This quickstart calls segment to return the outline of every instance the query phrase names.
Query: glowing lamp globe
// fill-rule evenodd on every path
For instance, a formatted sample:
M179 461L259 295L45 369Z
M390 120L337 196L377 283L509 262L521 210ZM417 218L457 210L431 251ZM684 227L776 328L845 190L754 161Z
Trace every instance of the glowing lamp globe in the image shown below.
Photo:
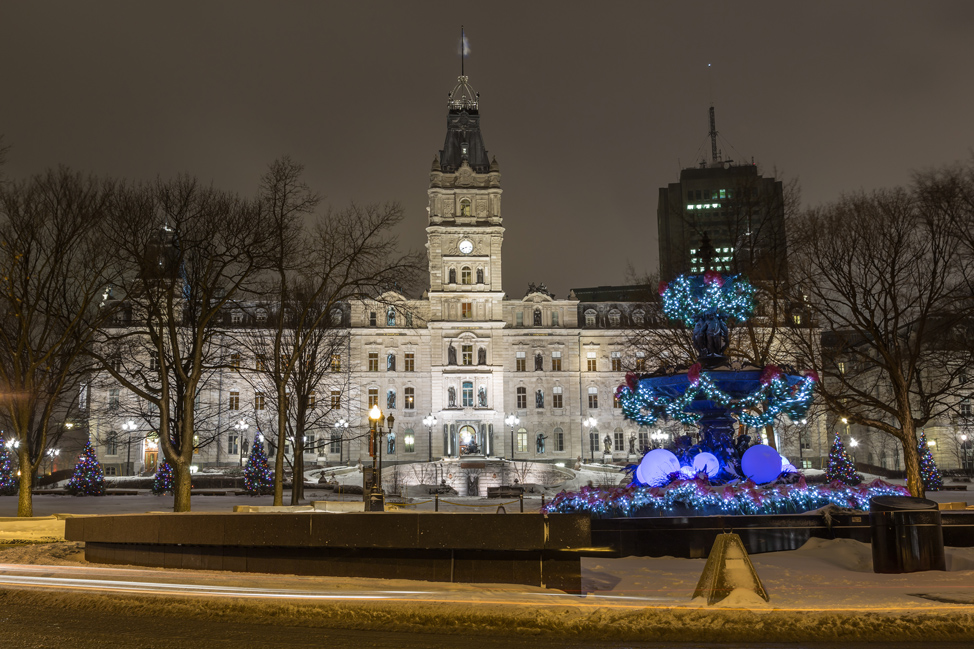
M663 486L669 482L669 475L680 471L680 462L674 453L665 449L655 449L645 454L636 471L636 478L643 484L651 486Z
M689 479L693 479L696 475L694 468L690 466L682 466L680 469L680 474L682 478Z
M776 450L767 445L760 444L751 447L745 451L741 461L741 467L744 474L757 484L764 484L775 480L782 471L782 459Z
M695 474L703 472L707 474L709 478L715 478L720 470L720 463L717 457L711 453L707 452L702 452L695 456L693 460L693 467Z

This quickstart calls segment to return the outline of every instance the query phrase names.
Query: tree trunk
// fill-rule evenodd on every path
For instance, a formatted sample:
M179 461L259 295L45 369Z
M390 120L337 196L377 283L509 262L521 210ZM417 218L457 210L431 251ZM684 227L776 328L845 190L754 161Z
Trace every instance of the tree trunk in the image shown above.
M922 498L925 496L925 490L920 472L919 452L917 448L916 437L914 429L911 426L909 430L904 430L906 440L903 440L903 446L907 485L908 490L912 496Z
M777 451L778 449L776 440L775 435L775 429L773 424L770 424L765 427L768 440L768 445Z
M18 517L33 517L32 495L33 479L29 454L29 450L26 444L22 443L18 449L18 455L20 470L19 481L18 504Z
M303 491L304 483L303 438L299 431L295 437L292 479L292 491L290 501L291 505L300 505L304 496Z
M191 511L191 475L188 461L180 461L173 464L173 468L174 512L187 512Z
M283 506L284 455L286 446L286 411L282 404L286 403L283 391L279 391L278 404L278 423L277 446L275 460L274 493L273 506Z

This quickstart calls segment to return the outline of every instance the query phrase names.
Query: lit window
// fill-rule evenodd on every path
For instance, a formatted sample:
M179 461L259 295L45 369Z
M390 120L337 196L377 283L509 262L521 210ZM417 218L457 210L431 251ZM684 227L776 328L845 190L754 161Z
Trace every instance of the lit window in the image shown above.
M404 355L404 371L409 372L415 371L415 354L412 352L406 352Z
M619 351L612 351L611 354L611 370L614 372L618 372L622 371L621 352Z
M551 354L551 371L562 371L562 353L559 351L553 351Z
M472 319L472 302L462 302L461 305L461 315L462 319Z
M517 451L521 453L527 452L527 433L526 429L522 428L517 432Z
M461 284L466 285L470 285L472 282L472 272L470 267L461 267Z
M404 409L409 410L415 410L415 389L412 387L405 387L404 390Z
M635 353L636 359L636 371L645 371L646 360L645 356L645 352L640 351Z
M473 382L462 382L462 401L463 407L473 407L474 403L474 395Z
M465 345L461 345L461 357L462 365L468 366L473 365L473 345L463 344Z
M239 353L232 353L230 356L230 366L231 368L239 371L241 362L241 358Z
M587 371L597 371L597 357L596 352L592 351L587 353Z
M516 353L516 371L521 372L526 371L526 352L520 351Z
M232 391L229 393L229 397L228 410L239 410L239 399L240 399L238 391Z
M368 371L373 372L377 372L379 369L379 356L378 352L369 352L368 357Z
M563 388L560 386L554 386L552 389L552 407L558 409L563 408Z
M316 391L311 391L307 397L307 409L311 410L315 409L316 405Z
M415 435L411 429L406 429L403 439L405 453L415 453Z
M588 387L588 407L591 409L598 409L598 389L595 387Z
M793 323L796 325L800 325L802 324L802 320L801 315L797 314L792 315Z
M341 391L337 390L332 390L330 393L330 405L331 409L336 410L341 409Z
M471 216L471 201L468 199L463 199L460 203L460 216ZM464 151L463 152L466 156L466 145L463 146Z
M368 408L378 405L379 397L377 388L369 388L367 397L368 399Z
M331 362L331 368L332 372L341 372L341 359L340 355L336 354L332 355Z
M261 411L265 409L265 397L264 393L260 392L255 392L254 403L255 410Z

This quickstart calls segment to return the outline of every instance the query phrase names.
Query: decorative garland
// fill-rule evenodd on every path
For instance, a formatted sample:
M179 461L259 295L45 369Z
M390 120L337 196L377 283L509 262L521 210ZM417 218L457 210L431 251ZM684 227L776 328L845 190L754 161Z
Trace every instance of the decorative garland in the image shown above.
M759 486L749 480L722 486L712 486L704 479L678 480L664 487L657 488L637 486L607 488L597 487L584 487L578 492L561 492L542 509L543 513L585 513L600 517L627 517L653 515L685 514L685 508L694 509L700 516L705 513L739 515L801 513L831 504L868 512L871 497L909 494L905 488L887 483L878 479L868 484L853 486L836 482L826 485L808 485L802 476L793 484L775 484Z
M660 419L667 420L674 419L688 425L696 424L702 414L687 411L693 401L703 399L711 401L737 415L741 423L754 427L761 427L772 424L781 414L786 414L791 420L801 420L812 403L814 385L817 377L812 373L807 374L793 386L789 386L786 378L779 368L770 365L765 367L759 388L740 398L736 398L720 389L709 374L701 373L701 367L699 363L691 367L687 374L690 384L681 396L673 397L653 388L646 382L639 382L635 375L627 375L627 383L617 387L616 396L621 403L624 417L642 426L650 426ZM745 412L765 403L764 411L759 414Z

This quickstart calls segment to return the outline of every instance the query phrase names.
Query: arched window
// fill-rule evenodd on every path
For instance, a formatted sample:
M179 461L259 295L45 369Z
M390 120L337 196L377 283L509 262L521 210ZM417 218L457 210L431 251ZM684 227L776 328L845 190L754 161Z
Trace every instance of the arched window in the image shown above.
M640 326L644 324L645 320L645 312L642 310L635 310L632 315L632 321L634 325Z
M609 313L609 321L611 326L615 327L619 326L621 317L621 312L617 309L612 309Z
M596 311L589 309L584 312L585 326L592 327L596 326Z
M483 268L477 268L476 271L476 283L479 284L483 284L484 282L484 275Z
M451 284L456 284L456 270L455 268L451 268L449 269L448 278L448 283Z
M471 216L471 201L468 199L464 199L460 201L460 216Z
M256 322L261 323L265 323L267 320L267 310L263 308L258 308L255 313Z
M463 266L461 270L461 284L466 285L470 285L471 281L472 275L470 267Z
M474 407L474 392L473 383L469 381L462 382L462 403L463 407Z

